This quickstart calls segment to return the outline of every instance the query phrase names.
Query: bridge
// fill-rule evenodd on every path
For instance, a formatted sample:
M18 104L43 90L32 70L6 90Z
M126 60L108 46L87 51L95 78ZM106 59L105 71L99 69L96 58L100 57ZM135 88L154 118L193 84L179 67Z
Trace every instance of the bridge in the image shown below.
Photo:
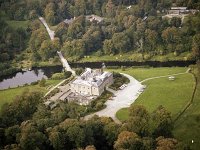
M64 58L61 52L57 51L58 54L62 63L64 68L65 68L66 71L69 71L73 73L71 74L75 76L76 74L74 70L73 71L65 58ZM54 39L55 33L56 32L51 30L43 17L39 17L39 20L42 22L46 29L49 35L51 40L53 41Z
M75 76L76 74L74 70L72 70L68 62L63 56L61 52L57 51L58 54L62 63L64 68L65 68L66 71L70 71L72 74L73 75Z

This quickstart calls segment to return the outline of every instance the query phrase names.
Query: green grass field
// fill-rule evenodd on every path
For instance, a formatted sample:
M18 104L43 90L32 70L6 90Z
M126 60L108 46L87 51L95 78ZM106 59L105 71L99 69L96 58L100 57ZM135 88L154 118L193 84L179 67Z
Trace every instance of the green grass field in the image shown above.
M22 28L26 29L28 27L29 21L19 21L13 20L10 20L6 21L10 27L15 28L13 29Z
M88 62L105 61L144 61L141 53L128 52L123 54L109 55L103 55L99 56L98 54L94 53L89 55L91 56L86 56L79 61L82 62ZM187 52L181 54L177 56L176 56L172 53L171 53L164 55L158 55L151 57L149 55L145 54L144 56L145 60L160 61L177 60L189 60L187 59L191 58L191 54Z
M181 141L186 144L190 145L192 150L198 150L200 146L200 84L198 83L196 92L193 103L186 111L175 123L175 127L174 132L175 138L179 139ZM192 140L194 141L192 145Z
M109 71L122 72L130 75L137 79L139 81L141 81L147 78L149 78L159 76L174 74L178 73L187 72L185 71L189 68L183 67L162 67L160 68L126 68L125 71L122 71L122 69L108 69Z
M3 104L12 102L16 96L22 94L25 90L29 89L31 91L40 91L46 93L48 91L47 88L47 87L52 85L52 86L57 84L62 80L47 80L46 85L46 87L39 87L39 85L30 85L22 87L15 88L4 90L0 90L0 110Z
M192 74L184 74L182 75L178 75L174 81L169 81L167 77L166 78L162 78L150 80L144 83L148 86L147 87L145 91L144 91L134 103L135 104L137 104L145 106L148 111L152 112L160 105L164 106L167 110L171 112L173 117L177 117L176 116L186 105L190 99L191 97L194 85L194 80ZM128 109L121 109L117 114L117 118L121 120L126 120L128 117Z

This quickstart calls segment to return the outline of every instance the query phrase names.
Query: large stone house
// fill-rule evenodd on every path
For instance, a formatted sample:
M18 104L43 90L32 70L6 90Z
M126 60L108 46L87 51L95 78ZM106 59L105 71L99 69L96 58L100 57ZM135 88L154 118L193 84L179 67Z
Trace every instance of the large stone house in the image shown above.
M171 7L171 8L168 12L168 14L173 15L178 15L187 14L191 13L194 14L200 10L191 9L187 9L187 7Z
M103 69L99 69L93 70L90 68L86 68L84 73L83 73L73 81L70 84L70 88L73 93L75 93L86 96L100 96L103 92L105 88L113 83L113 74L109 72L103 72Z

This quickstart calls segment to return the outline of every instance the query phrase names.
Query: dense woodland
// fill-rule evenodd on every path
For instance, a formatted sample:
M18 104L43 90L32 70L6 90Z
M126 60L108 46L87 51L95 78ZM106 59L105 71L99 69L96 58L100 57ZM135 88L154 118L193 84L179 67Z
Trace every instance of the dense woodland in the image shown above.
M182 22L180 18L164 19L162 17L171 6L186 6L190 9L200 9L200 2L197 0L139 0L66 0L17 0L7 1L1 0L1 10L5 12L6 16L11 20L18 20L20 21L29 20L29 26L26 28L13 29L7 24L5 19L1 18L0 22L1 30L0 38L1 42L0 49L0 59L2 63L13 59L16 53L20 54L20 51L27 50L33 62L40 61L46 61L50 59L56 59L56 50L61 50L67 58L72 57L76 60L78 60L84 56L95 54L99 56L104 55L112 55L129 52L147 54L143 59L146 60L150 59L153 55L164 55L172 52L176 56L188 51L187 60L194 59L199 56L200 42L200 14L190 15ZM49 25L54 26L56 37L53 43L48 36L47 32L38 19L38 16L44 16ZM99 23L95 21L91 22L85 19L86 15L90 15L95 14L104 18L103 21ZM62 21L75 17L76 17L75 21L71 24L67 24ZM16 57L17 61L23 60L23 55ZM131 9L127 9L128 5L132 5Z
M143 106L132 106L130 109L130 119L122 124L116 124L111 118L100 118L96 116L85 122L82 117L87 110L82 108L76 104L72 103L60 103L59 106L52 110L48 109L43 103L41 93L25 91L20 97L16 97L15 101L2 107L0 118L0 148L8 150L13 149L17 150L22 149L26 150L29 149L59 149L57 150L66 149L84 149L91 150L98 149L102 150L119 149L142 150L148 150L168 148L172 149L185 147L175 139L174 139L172 134L173 124L170 112L161 106L156 109L153 113L149 113Z

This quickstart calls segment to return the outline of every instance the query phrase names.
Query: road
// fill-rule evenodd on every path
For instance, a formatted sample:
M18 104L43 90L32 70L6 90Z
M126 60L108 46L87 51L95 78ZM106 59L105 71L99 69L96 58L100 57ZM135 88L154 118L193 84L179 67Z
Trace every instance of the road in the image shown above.
M131 76L123 73L121 73L125 76L130 80L130 83L122 90L116 91L115 93L115 97L113 97L113 100L109 100L105 103L106 107L106 108L93 114L87 116L83 119L87 120L94 116L95 115L109 117L111 117L115 122L120 123L118 119L116 117L116 112L122 108L128 107L137 99L140 94L138 91L144 86L141 83Z
M42 22L46 29L49 35L51 40L54 40L55 32L50 29L47 24L44 18L43 17L39 17L39 20Z

